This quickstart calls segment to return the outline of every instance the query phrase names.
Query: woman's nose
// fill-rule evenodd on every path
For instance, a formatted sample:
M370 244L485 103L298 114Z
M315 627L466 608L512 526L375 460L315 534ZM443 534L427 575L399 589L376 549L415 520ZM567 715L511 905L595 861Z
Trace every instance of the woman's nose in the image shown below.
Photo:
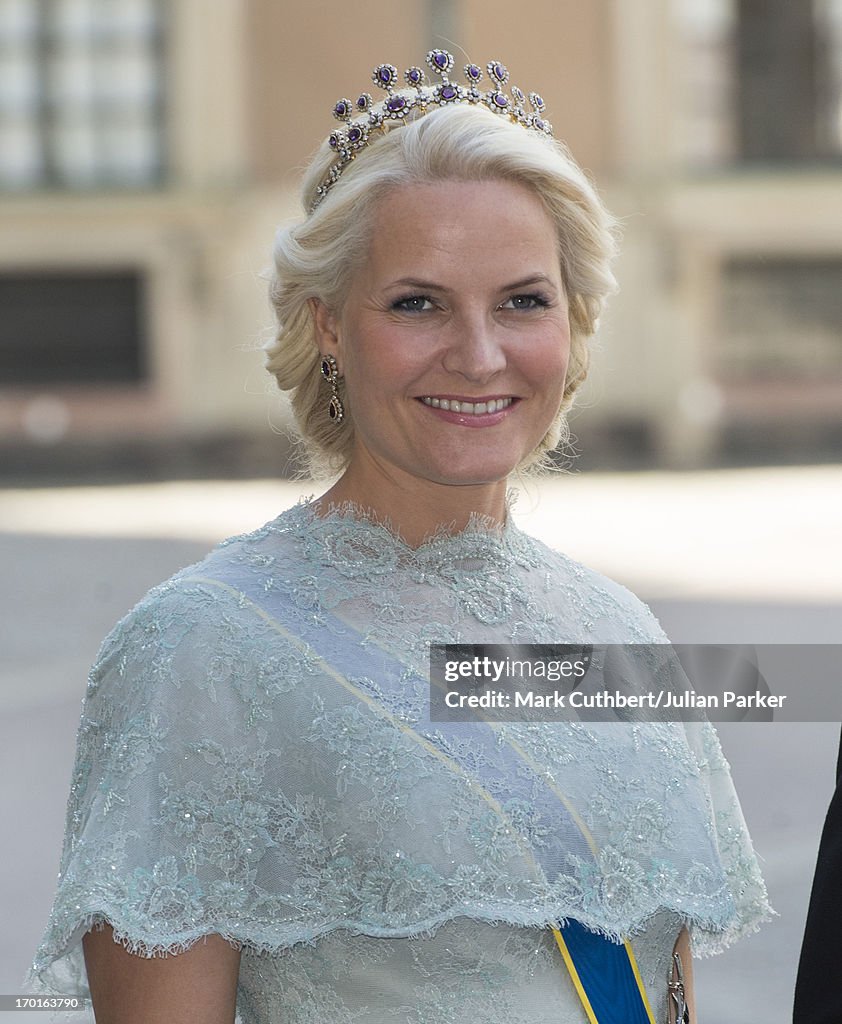
M460 318L451 324L450 334L443 359L443 367L450 372L455 373L472 382L480 382L488 380L505 368L507 364L505 349L500 326L481 317Z

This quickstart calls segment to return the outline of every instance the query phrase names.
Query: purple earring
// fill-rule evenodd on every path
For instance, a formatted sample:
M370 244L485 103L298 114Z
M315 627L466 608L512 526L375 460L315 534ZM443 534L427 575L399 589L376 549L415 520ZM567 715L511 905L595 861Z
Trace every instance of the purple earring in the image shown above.
M328 414L334 423L340 423L344 417L344 407L338 393L338 382L340 378L336 359L330 354L321 356L320 372L329 385L332 393L328 406Z

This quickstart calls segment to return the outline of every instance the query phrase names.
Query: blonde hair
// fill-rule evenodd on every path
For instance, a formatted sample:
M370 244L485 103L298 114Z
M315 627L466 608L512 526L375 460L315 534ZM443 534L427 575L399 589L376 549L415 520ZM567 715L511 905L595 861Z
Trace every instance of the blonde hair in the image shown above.
M387 192L405 185L449 180L470 181L503 180L524 185L540 199L557 231L560 268L570 304L571 352L565 389L555 421L535 451L519 467L549 462L548 455L566 434L566 413L587 374L589 355L587 340L595 331L606 297L617 287L610 266L616 249L614 221L589 181L563 144L482 108L458 104L433 111L372 140L344 170L325 198L302 222L278 230L269 292L278 322L277 334L265 347L267 368L282 390L291 392L292 407L312 473L339 472L347 468L354 442L353 410L346 404L346 417L337 425L327 413L329 392L318 369L320 361L308 299L319 298L332 313L340 314L354 272L366 258L375 207ZM319 185L336 157L325 141L305 174L301 191L305 209L311 209Z

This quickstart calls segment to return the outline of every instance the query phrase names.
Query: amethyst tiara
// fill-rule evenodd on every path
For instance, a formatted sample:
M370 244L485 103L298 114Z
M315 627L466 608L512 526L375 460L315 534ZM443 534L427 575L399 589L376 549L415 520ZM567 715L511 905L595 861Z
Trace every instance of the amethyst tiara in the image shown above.
M426 72L419 67L408 68L403 75L405 86L400 86L397 69L393 65L381 64L372 71L373 83L388 95L377 103L369 93L361 93L355 102L342 97L333 108L333 116L345 126L331 132L327 143L337 157L327 175L317 188L310 212L316 209L347 166L369 142L374 131L382 132L406 122L412 112L417 118L430 108L462 103L485 106L495 113L527 128L552 136L552 126L544 117L545 104L541 96L533 91L527 95L514 85L509 94L503 91L509 79L508 69L500 61L491 61L485 66L491 88L483 91L478 87L485 74L478 65L470 63L463 68L466 84L452 82L449 77L455 63L452 54L435 48L426 54L426 62L434 77L428 85Z

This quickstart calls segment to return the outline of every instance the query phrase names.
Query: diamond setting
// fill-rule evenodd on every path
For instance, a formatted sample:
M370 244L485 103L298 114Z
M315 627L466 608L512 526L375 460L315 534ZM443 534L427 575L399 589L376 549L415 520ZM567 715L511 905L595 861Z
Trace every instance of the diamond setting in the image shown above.
M403 72L403 85L394 64L380 64L372 70L372 82L387 95L376 103L368 92L362 92L354 102L342 96L335 104L331 113L345 126L330 133L326 145L336 157L325 177L315 189L309 208L311 214L325 198L346 167L370 141L373 132L390 130L408 122L409 118L423 115L429 108L465 103L485 107L496 114L549 137L553 135L552 126L544 116L544 100L537 92L527 93L531 111L527 111L527 94L514 85L509 96L504 90L510 78L508 68L500 61L489 61L485 67L491 85L485 93L478 86L484 76L483 68L472 62L463 66L465 85L449 80L455 64L453 56L446 50L432 49L425 55L426 64L433 76L432 84L421 67L413 66Z

